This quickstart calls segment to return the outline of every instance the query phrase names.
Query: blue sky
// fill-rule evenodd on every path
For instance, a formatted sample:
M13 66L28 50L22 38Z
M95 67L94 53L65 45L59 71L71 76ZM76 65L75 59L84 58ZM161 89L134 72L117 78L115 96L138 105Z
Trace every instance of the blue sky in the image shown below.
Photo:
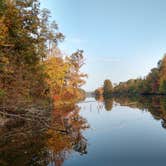
M88 78L84 89L90 91L102 85L105 79L110 79L114 84L132 78L143 77L149 72L152 67L155 67L159 59L161 59L166 51L166 0L41 0L41 7L50 9L53 18L59 25L60 31L64 33L67 39L60 46L68 55L78 49L83 49L85 53L86 64L81 71L88 73Z

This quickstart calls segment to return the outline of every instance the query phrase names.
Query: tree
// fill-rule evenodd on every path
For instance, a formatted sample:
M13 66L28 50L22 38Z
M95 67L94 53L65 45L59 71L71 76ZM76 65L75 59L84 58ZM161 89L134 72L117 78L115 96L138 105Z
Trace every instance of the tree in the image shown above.
M166 94L166 55L164 55L164 56L160 63L159 74L160 78L159 82L160 82L159 90L161 94L162 93Z
M19 0L15 1L9 0L1 0L0 5L0 91L5 93L8 98L15 99L18 97L29 98L30 95L35 95L42 96L48 87L46 80L45 82L46 74L45 69L45 65L43 62L47 57L50 52L51 48L55 47L60 42L64 40L64 35L59 32L57 24L53 21L51 24L49 20L50 13L47 9L41 10L40 8L40 4L38 0Z
M111 93L113 89L113 87L111 81L107 79L107 80L104 81L104 83L103 90L104 90L103 94L106 95Z
M1 0L0 3L0 97L6 95L7 98L16 101L31 99L33 97L53 97L54 95L63 96L69 96L66 94L71 94L76 97L84 92L79 89L85 82L84 78L87 75L79 71L84 64L83 50L79 50L75 52L70 56L63 57L61 52L58 47L58 43L63 41L65 37L59 30L56 21L50 22L50 11L46 9L41 10L39 0Z
M47 77L47 81L49 88L50 94L51 92L51 96L54 96L56 94L61 95L62 93L63 87L65 86L66 76L69 66L67 63L65 63L61 57L50 57L45 61L45 65Z
M99 88L95 90L95 95L98 96L103 95L103 87L99 87Z
M165 55L162 60L159 61L156 68L151 69L150 73L143 79L141 78L135 79L131 79L125 82L118 83L120 84L116 86L115 86L113 90L114 93L131 94L166 94L166 55Z
M84 83L85 85L85 81L84 78L87 77L87 74L82 73L80 70L83 65L84 65L84 61L83 50L78 50L75 52L70 56L66 58L67 62L69 65L70 66L68 71L67 73L67 77L69 81L67 83L70 88L71 91L72 89L72 93L77 96L78 90Z

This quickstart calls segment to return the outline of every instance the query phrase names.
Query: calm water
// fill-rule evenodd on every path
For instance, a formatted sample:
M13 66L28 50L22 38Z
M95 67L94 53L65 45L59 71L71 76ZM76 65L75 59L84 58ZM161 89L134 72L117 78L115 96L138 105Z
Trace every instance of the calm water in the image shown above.
M0 154L0 165L13 165L17 166L28 165L41 165L58 166L62 165L67 166L113 166L164 166L166 162L166 99L162 97L144 98L126 98L105 99L107 100L99 99L97 101L93 98L88 98L82 103L80 103L76 106L62 110L54 110L53 113L54 119L52 123L60 129L66 128L68 132L66 133L55 132L54 129L49 129L45 131L36 132L37 129L31 130L31 133L26 135L26 138L20 137L16 135L10 138L1 139Z

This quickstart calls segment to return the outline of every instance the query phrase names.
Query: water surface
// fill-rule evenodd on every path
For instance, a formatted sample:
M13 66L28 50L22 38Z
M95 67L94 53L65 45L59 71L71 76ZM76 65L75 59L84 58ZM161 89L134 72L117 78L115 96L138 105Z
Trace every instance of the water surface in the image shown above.
M92 98L88 98L87 101L95 101L88 103L80 104L81 108L81 116L85 117L92 128L85 131L84 134L88 141L88 151L87 155L81 156L77 154L72 155L70 159L65 162L65 165L92 165L105 166L109 165L118 166L127 165L125 166L150 165L158 166L161 165L165 165L166 161L166 131L164 127L164 124L166 116L166 109L165 99L161 98L154 98L132 99L123 98L111 99L106 99L104 104L102 101L97 102Z
M36 123L33 124L20 123L9 125L9 123L1 129L0 144L0 165L20 166L29 165L39 165L58 166L62 165L67 166L112 166L164 166L166 162L166 99L163 97L132 97L120 97L118 98L106 99L98 98L97 101L93 98L88 98L83 102L61 109L56 109L52 111L52 119L51 124L52 128L43 129L40 124ZM21 130L23 125L24 124L24 130ZM12 131L18 131L16 133Z

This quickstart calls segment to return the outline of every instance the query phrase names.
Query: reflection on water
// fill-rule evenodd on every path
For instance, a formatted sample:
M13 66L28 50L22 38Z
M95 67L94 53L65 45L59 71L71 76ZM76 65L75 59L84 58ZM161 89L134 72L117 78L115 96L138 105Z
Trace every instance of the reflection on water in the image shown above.
M54 165L58 166L62 165L64 161L68 158L73 151L77 152L82 155L87 153L87 141L84 137L82 133L88 126L86 120L79 115L80 108L76 105L70 105L72 106L61 109L55 109L52 113L52 117L49 128L44 128L46 127L36 122L26 122L22 120L11 119L7 121L0 131L0 165L8 166L8 165L12 166L37 165Z
M128 166L143 165L157 165L159 166L166 162L165 153L166 155L166 131L164 130L166 127L166 98L158 96L156 97L120 97L105 99L101 96L95 100L91 98L80 104L73 104L62 109L58 108L52 111L48 122L49 126L35 121L29 122L25 121L22 119L15 119L9 118L1 124L0 131L0 165L5 166L22 166L26 165L57 166L66 165L71 166L76 165L92 165L99 166L108 165L119 166L124 165Z
M143 111L147 111L150 112L153 117L157 120L161 120L162 127L165 128L166 128L166 99L165 97L157 96L148 96L150 97L141 96L139 97L137 96L133 97L119 97L109 100L114 100L115 102L120 104L122 106L127 106L131 108L138 108Z
M98 108L102 108L101 103L104 104L105 110L107 111L111 111L113 107L113 102L116 104L114 105L118 104L121 106L127 106L131 108L137 108L143 111L147 111L150 112L153 117L157 120L161 120L162 126L164 128L166 128L166 97L160 96L132 96L134 97L129 96L106 98L104 100L103 96L99 96L95 98L98 103Z

